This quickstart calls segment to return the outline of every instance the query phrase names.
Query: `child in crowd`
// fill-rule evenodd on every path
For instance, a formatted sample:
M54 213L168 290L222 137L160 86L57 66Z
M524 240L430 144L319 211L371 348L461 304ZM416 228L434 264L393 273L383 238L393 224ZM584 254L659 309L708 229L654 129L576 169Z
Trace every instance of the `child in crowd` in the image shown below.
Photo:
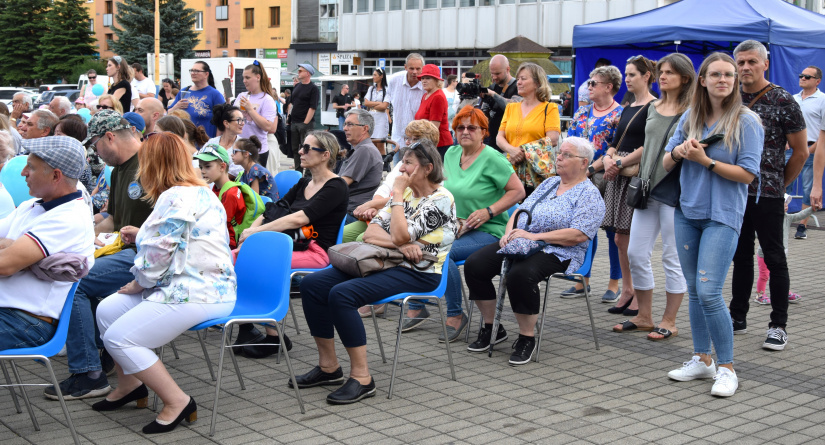
M239 187L231 186L224 190L224 186L231 182L228 173L229 155L225 149L218 144L210 143L205 145L195 157L199 162L202 175L205 181L213 183L213 192L219 196L227 215L227 226L230 240L230 248L234 249L237 245L237 239L241 233L235 233L235 226L242 221L247 210L243 195Z
M264 167L256 162L257 160L259 151L262 145L258 137L253 135L249 138L238 138L232 151L232 161L237 165L243 167L244 173L236 180L248 185L256 192L263 197L268 197L274 202L279 200L279 193L273 175Z
M770 298L766 293L766 288L770 277L770 273L764 260L764 256L760 245L757 251L757 257L759 273L756 285L755 301L762 305L770 305ZM785 193L785 219L783 229L783 241L785 248L785 254L788 255L788 248L789 226L810 217L813 212L813 207L809 207L799 212L791 214L787 213L789 204L792 197ZM797 303L802 299L799 294L790 291L788 298L791 304Z

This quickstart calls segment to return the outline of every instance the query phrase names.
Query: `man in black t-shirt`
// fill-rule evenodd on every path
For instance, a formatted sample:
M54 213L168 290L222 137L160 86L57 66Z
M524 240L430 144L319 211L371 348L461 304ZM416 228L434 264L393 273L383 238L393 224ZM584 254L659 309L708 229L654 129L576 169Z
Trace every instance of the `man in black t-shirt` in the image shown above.
M349 94L349 85L344 85L341 89L341 93L333 99L333 107L336 111L336 116L339 122L339 127L338 129L343 131L343 127L345 119L344 115L354 104L353 98Z
M94 115L90 121L85 145L95 151L107 165L113 166L108 204L108 217L96 225L95 234L119 231L124 244L120 251L96 259L88 274L78 285L74 299L66 344L70 377L59 384L65 400L70 400L104 396L111 391L106 375L114 363L108 355L99 355L98 349L103 349L93 311L101 300L113 294L135 278L130 270L134 263L136 252L134 241L137 231L152 211L152 206L142 198L146 194L135 175L139 167L138 152L141 146L138 134L132 129L132 125L114 110L103 110ZM58 400L55 389L50 385L43 393L49 399Z
M315 74L314 68L309 64L299 64L298 73L298 82L295 86L292 92L288 113L289 114L291 142L295 171L304 172L300 165L300 159L299 148L304 142L305 136L314 128L313 121L314 117L319 101L320 93L317 86L311 83L311 76Z
M516 80L510 73L509 59L502 55L496 55L490 61L489 68L493 84L487 93L481 93L482 110L488 118L489 122L489 136L485 138L485 143L499 151L502 151L497 147L496 139L505 109L508 103L522 100L518 95Z

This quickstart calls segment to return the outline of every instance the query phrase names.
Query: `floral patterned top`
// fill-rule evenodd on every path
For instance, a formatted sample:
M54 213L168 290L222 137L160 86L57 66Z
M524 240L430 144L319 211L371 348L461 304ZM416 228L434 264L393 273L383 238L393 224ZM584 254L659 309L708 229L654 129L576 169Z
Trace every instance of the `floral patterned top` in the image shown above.
M105 172L101 172L97 180L97 193L92 196L92 200L93 204L95 210L100 210L107 203L109 196L109 185L106 180Z
M619 123L623 107L619 106L605 115L600 117L594 117L592 114L593 104L580 107L575 114L573 118L567 134L568 137L574 136L584 138L588 140L592 143L595 150L594 161L602 156L606 151L609 145L612 140Z
M519 216L516 227L534 233L540 233L569 228L578 229L592 240L596 235L605 214L605 206L598 190L591 181L582 181L561 195L556 195L556 191L561 180L559 177L550 177L540 184L538 188L521 204L520 208L528 209L533 208L530 226L526 228L527 215ZM583 242L572 246L562 246L549 244L541 250L547 254L553 254L561 261L571 260L565 274L572 274L582 266L586 255L588 243ZM510 243L530 244L536 242L523 238L517 238ZM549 189L551 189L547 197L536 203ZM530 251L529 247L523 251Z
M131 271L140 285L144 288L143 300L169 304L194 303L226 303L235 301L237 285L229 245L229 239L224 208L217 196L206 187L176 186L162 193L155 204L154 209L141 227L136 237L137 253Z
M274 202L279 201L279 193L273 175L264 167L257 163L252 166L248 172L244 172L240 177L239 181L248 185L251 185L254 180L257 179L259 187L259 195L269 197Z
M425 269L415 269L421 272L430 273L441 273L442 266L447 258L458 228L456 213L456 208L453 195L444 186L439 186L436 191L426 197L414 198L412 189L407 188L403 196L404 211L408 224L408 231L411 239L423 245L422 250L437 256L438 261ZM392 198L383 209L372 219L371 224L379 224L388 234L390 230L391 204ZM429 265L425 260L415 266L423 268ZM401 266L412 267L406 261Z

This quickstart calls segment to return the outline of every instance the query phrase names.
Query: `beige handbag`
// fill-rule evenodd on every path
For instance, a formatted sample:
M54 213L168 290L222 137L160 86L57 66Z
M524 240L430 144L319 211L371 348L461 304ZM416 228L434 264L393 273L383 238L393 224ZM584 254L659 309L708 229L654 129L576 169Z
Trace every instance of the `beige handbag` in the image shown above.
M333 246L328 249L328 254L331 265L353 277L362 277L398 266L405 261L405 257L399 250L386 248L363 242L349 242ZM424 267L412 265L415 269L424 270L430 267L438 260L436 256L424 251L422 260L430 263Z

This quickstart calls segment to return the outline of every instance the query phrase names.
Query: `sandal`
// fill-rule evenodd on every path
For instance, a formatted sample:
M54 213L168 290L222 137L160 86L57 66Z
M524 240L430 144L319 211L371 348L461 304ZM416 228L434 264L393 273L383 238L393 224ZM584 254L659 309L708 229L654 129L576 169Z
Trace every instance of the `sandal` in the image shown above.
M359 314L361 318L369 318L372 314L369 305L365 305L358 309ZM374 305L374 310L376 315L380 315L385 312L386 304Z
M660 341L668 339L672 336L678 336L678 331L674 332L669 330L665 328L658 327L652 330L651 334L648 334L647 339L653 341ZM662 336L661 338L652 337L650 336L654 333L658 334Z
M640 331L654 331L654 326L646 327L640 327L635 324L628 319L621 322L621 328L619 329L619 325L613 327L613 331L621 333L623 332Z

